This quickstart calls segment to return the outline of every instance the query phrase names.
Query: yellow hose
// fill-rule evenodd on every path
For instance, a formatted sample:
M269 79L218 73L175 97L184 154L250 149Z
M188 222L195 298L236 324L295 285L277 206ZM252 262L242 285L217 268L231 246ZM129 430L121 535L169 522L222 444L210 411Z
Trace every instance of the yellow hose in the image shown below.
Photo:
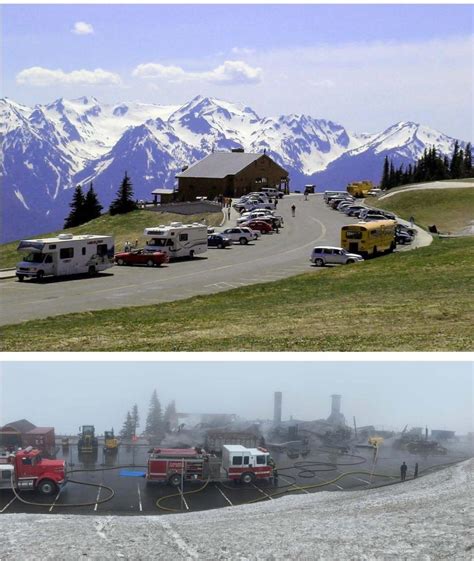
M168 507L164 507L161 503L166 500L176 497L180 497L186 495L194 494L203 491L208 485L210 481L210 477L204 485L197 489L185 492L175 493L162 497L156 501L156 505L159 509L164 510L170 512L178 512L181 510Z

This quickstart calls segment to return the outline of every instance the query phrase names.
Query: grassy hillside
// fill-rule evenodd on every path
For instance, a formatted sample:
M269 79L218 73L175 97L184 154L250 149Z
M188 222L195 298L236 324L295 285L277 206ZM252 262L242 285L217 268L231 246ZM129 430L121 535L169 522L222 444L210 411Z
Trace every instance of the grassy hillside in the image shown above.
M467 238L434 240L430 247L394 254L358 265L313 271L283 280L236 289L217 294L157 305L71 314L2 328L2 351L84 351L264 351L473 351L474 305L472 295L474 240Z
M439 231L443 233L455 233L468 226L474 219L474 188L448 189L436 189L402 192L380 201L374 202L374 206L395 212L399 216L408 220L410 216L414 216L416 223L426 229L431 225L436 225Z
M86 234L115 235L116 250L122 250L126 241L134 243L136 239L141 247L144 243L143 232L144 228L176 221L188 223L190 222L206 220L208 225L218 225L222 219L221 212L211 213L203 213L189 216L160 212L154 212L138 210L128 214L111 216L107 214L78 227L68 229L67 233ZM0 268L14 267L19 260L17 251L18 241L0 245ZM48 237L66 232L66 230L60 230L35 237Z

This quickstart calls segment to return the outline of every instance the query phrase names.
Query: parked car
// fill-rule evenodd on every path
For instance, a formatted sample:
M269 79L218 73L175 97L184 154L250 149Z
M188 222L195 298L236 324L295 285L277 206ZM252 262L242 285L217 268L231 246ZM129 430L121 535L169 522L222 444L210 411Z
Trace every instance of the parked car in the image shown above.
M229 246L231 246L232 242L229 238L223 235L218 233L213 233L215 234L208 235L208 247L216 247L220 249L223 249Z
M361 216L360 219L365 222L382 220L387 220L387 217L379 213L367 213L363 215L363 219Z
M117 265L137 265L158 266L169 261L169 258L167 253L159 251L153 252L145 252L144 249L135 249L128 252L115 253L114 260Z
M252 230L256 230L261 232L262 234L271 232L273 230L272 225L267 222L264 220L252 220L244 223L240 226L248 227Z
M414 236L413 236L406 232L402 231L396 231L395 236L395 240L397 244L403 244L401 245L409 244L413 242Z
M356 211L360 211L367 210L367 207L366 207L362 205L354 205L354 204L344 209L344 213L348 216L353 216Z
M241 227L234 227L225 229L222 233L225 237L229 238L232 242L239 243L242 245L244 245L251 241L255 239L254 235L249 228Z
M328 264L348 264L365 261L359 254L348 253L345 249L339 247L325 246L317 246L312 251L310 259L316 266L324 266Z
M252 237L253 240L256 240L260 238L262 234L261 233L261 232L257 230L253 230L247 226L244 226L240 225L239 227L243 230L249 232Z

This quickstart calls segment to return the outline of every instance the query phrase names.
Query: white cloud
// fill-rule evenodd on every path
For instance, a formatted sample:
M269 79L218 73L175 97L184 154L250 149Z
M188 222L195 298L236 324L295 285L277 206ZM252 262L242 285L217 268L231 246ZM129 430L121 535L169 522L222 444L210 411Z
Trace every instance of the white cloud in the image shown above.
M254 54L255 53L255 49L244 47L234 47L230 50L232 54L245 56Z
M83 69L66 72L60 69L55 70L39 67L32 67L23 70L16 75L16 82L21 85L35 86L39 87L57 85L94 85L98 86L109 85L117 85L121 83L120 75L99 68L92 71Z
M72 30L72 33L79 35L84 35L93 34L94 30L92 25L88 23L80 21L76 22L75 22Z
M209 71L199 72L187 72L181 67L169 65L168 66L157 63L147 63L138 65L132 72L132 76L150 80L161 80L173 83L177 83L200 80L215 84L247 84L260 82L262 77L262 72L260 68L253 67L242 61L226 61L221 65Z

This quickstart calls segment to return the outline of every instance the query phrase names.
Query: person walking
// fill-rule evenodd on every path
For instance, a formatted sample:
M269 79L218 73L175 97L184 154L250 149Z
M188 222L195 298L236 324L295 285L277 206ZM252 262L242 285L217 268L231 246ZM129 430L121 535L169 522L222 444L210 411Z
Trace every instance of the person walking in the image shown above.
M293 205L291 207L292 216L295 217L296 207L293 203Z
M415 465L414 476L414 478L417 478L418 477L418 473L419 467L417 462Z
M413 216L410 216L409 220L410 224L411 229L412 228L414 227L415 219Z
M404 461L400 467L401 479L402 483L403 482L406 480L407 468L405 461Z
M231 209L232 208L228 207L227 212L227 217L230 221L231 213Z

